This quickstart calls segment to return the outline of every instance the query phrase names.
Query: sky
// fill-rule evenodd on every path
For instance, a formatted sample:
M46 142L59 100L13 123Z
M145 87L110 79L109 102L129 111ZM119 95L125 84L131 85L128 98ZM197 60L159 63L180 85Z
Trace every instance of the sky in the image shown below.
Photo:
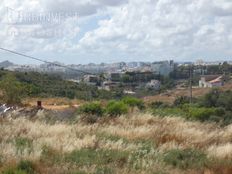
M84 64L92 62L95 63L107 62L105 63L125 61L127 62L134 61L151 61L168 60L172 59L176 61L194 61L200 59L205 61L226 60L232 60L232 0L0 0L0 47L6 48L49 61L57 61L69 64ZM32 64L37 63L28 59L0 51L0 61L8 60L23 64Z

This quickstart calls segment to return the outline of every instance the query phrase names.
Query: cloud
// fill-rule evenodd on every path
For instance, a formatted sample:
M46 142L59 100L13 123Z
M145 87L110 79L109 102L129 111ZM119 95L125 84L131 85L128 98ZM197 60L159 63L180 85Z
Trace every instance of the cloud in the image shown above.
M73 0L54 0L46 1L48 0L44 0L42 1L42 5L46 10L50 11L61 12L77 12L80 17L85 16L87 16L95 14L100 10L108 6L118 6L127 2L127 0L77 0L79 1Z
M113 11L112 17L109 20L99 21L99 27L93 31L89 31L80 41L80 45L84 48L89 49L101 50L104 48L111 51L111 53L116 51L128 53L129 51L134 53L129 55L132 57L136 57L136 55L149 55L154 58L163 56L167 58L173 57L174 58L179 57L193 59L199 49L203 56L213 55L208 52L220 52L222 56L228 52L228 46L231 45L231 37L228 39L232 32L231 26L232 16L231 9L232 5L232 1L222 0L219 4L217 0L200 0L200 1L184 0L130 0L128 4L124 5L123 8L119 8Z
M102 61L112 60L117 58L120 60L146 60L167 59L171 58L192 60L198 58L199 56L212 59L216 56L226 57L232 56L232 51L231 47L232 41L232 0L136 0L38 0L2 0L0 8L1 19L0 28L0 37L2 41L0 45L13 48L24 51L31 50L39 52L55 52L59 49L59 54L63 52L81 53L81 55L92 61L95 54L96 58L103 57ZM41 14L78 13L78 19L69 16L64 18L57 23L32 23L17 25L6 25L7 17L4 6L13 8L18 11L29 12L38 16ZM96 20L97 25L92 25L93 20ZM20 31L21 35L13 35ZM88 27L83 27L83 25L88 25Z

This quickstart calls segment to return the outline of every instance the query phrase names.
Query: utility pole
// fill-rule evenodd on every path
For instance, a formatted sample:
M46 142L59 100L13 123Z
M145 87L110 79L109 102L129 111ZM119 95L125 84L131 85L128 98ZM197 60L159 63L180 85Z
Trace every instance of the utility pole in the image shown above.
M192 73L193 69L193 66L192 63L189 67L189 90L190 100L190 104L192 104L192 79L193 73L192 75L193 71Z

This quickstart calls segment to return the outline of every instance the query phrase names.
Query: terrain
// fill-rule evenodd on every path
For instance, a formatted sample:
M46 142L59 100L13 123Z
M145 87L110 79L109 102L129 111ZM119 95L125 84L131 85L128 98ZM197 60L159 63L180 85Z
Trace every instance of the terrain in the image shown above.
M173 103L177 97L182 96L189 96L189 88L174 88L176 89L168 90L167 92L152 96L148 96L144 97L145 102L149 103L151 102L160 101L169 103ZM193 95L193 97L199 97L203 96L208 93L209 93L212 88L205 88L193 87L192 91ZM231 90L232 88L232 84L230 81L228 84L227 82L224 86L220 87L220 90L224 91Z
M3 71L1 83L1 94L0 125L0 173L7 174L119 174L232 174L232 99L231 82L219 89L193 88L194 103L189 102L189 90L180 88L170 89L164 93L152 96L141 98L130 96L124 96L119 92L96 91L97 88L87 86L83 84L76 84L62 81L59 77L54 78L50 76L24 73L4 75ZM45 78L48 83L42 83L36 78ZM42 101L43 108L37 107L37 101ZM69 89L73 92L71 96Z
M22 174L33 173L49 174L50 173L58 174L69 173L131 173L182 174L180 173L229 174L232 172L232 125L225 127L219 127L215 124L185 121L185 119L176 117L166 117L164 118L146 113L133 113L113 119L102 118L100 121L94 124L90 124L80 121L67 122L59 121L52 123L45 121L45 110L41 110L31 117L19 117L12 119L12 117L1 118L0 123L0 171L5 174L12 173Z

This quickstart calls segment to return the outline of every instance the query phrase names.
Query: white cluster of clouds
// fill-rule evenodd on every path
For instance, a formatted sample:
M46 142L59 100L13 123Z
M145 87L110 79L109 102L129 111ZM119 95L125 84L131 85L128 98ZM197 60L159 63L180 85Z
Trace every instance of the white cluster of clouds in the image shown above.
M56 52L59 54L66 51L66 55L72 57L75 62L75 57L85 57L88 62L116 60L120 61L124 59L129 60L146 60L150 61L160 59L167 59L172 58L180 60L191 60L200 58L204 58L210 60L217 58L225 59L232 58L232 0L77 0L10 0L12 1L4 0L0 2L0 11L1 19L0 27L1 47L10 47L19 51L48 52ZM19 11L38 13L63 13L78 12L78 20L74 18L66 18L59 24L35 24L19 26L12 26L5 23L8 16L5 11L6 6ZM23 27L23 34L15 36L9 36L9 27L12 31L12 27L18 29ZM35 31L46 31L52 33L52 35L37 34L25 34L28 33L35 33ZM84 24L91 26L91 22L97 22L97 26L85 30ZM101 56L101 60L95 60Z

